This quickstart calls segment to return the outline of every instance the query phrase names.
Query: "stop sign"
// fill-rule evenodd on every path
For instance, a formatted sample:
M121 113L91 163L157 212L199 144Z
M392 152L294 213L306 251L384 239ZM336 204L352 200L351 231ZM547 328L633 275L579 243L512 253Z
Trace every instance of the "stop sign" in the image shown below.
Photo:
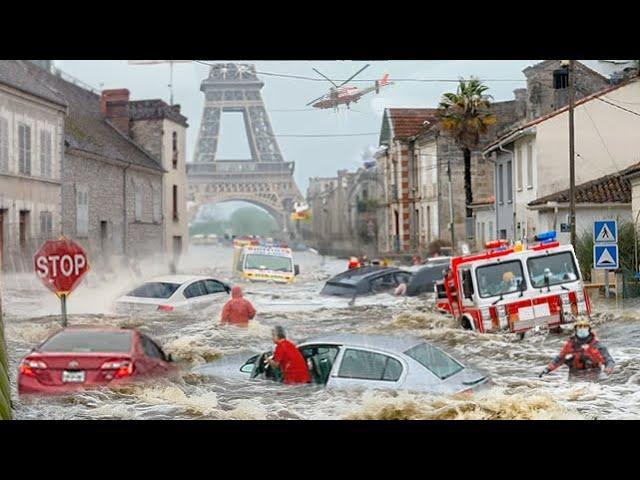
M62 237L57 240L49 240L44 243L36 253L34 257L35 272L42 281L44 285L58 295L68 295L78 284L89 269L89 266L86 255L82 247L73 240Z

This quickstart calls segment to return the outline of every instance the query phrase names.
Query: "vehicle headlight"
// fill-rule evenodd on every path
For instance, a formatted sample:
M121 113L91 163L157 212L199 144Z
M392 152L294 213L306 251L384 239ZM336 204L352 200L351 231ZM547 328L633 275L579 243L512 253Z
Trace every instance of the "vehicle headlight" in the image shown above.
M577 302L584 302L585 299L583 291L579 290L577 291L576 292L576 298Z
M561 302L564 303L569 303L569 293L567 292L563 292L565 293L560 294Z
M496 307L496 309L498 316L506 316L506 308L504 305L500 305Z

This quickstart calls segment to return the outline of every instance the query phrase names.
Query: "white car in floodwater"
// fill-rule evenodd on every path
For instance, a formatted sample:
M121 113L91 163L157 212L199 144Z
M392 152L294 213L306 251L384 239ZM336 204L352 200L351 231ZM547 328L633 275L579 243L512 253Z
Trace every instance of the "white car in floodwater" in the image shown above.
M230 285L211 277L186 275L172 275L155 278L144 283L115 301L115 310L119 313L150 313L154 311L192 311L203 310L217 304L221 306L227 301L230 291Z
M470 393L488 388L492 383L488 376L464 365L447 353L417 337L362 334L345 334L328 335L308 340L298 346L307 363L314 384L339 389L388 389L440 394ZM231 378L248 380L258 378L274 380L278 377L262 360L272 352L257 353L253 352L230 355L194 369L194 373L205 376Z

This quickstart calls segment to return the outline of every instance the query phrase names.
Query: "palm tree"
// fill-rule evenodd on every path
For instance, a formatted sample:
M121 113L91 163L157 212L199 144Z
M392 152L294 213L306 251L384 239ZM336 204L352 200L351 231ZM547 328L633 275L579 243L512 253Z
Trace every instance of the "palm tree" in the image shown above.
M481 135L486 133L489 127L496 122L496 117L489 112L491 96L483 94L489 89L477 79L472 78L467 81L461 79L458 86L456 93L444 93L440 103L438 111L439 124L442 130L454 138L457 145L463 151L464 159L464 185L466 201L466 217L472 217L470 206L473 200L471 181L471 151L479 144Z

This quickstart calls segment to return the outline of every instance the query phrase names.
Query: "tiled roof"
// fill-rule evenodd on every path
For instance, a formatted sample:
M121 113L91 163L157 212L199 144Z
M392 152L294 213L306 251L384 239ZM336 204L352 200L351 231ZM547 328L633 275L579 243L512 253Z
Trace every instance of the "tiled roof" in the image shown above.
M38 97L65 107L67 102L44 84L40 82L33 76L28 73L27 67L39 68L29 62L18 60L0 60L0 83L7 85L21 91Z
M175 105L171 106L161 99L153 99L151 100L143 100L131 101L129 105L130 118L133 120L142 120L161 119L166 118L186 127L188 127L187 118L180 113L180 105Z
M27 62L22 62L29 75L64 99L69 109L68 114L65 119L65 141L68 146L104 157L109 159L132 164L160 172L164 171L159 162L140 146L109 123L100 110L100 97L94 93Z
M624 171L614 174L605 176L582 184L575 187L576 199L576 203L631 203L631 189L630 182L624 176ZM536 199L527 205L532 206L543 205L549 202L567 203L570 201L569 188L562 191Z
M510 130L501 136L495 141L488 145L484 150L485 153L492 149L513 134L519 131L543 122L568 110L569 106L565 106L546 115L542 116L518 126ZM576 101L574 105L576 107L625 86L634 82L640 81L637 77L632 79L602 90Z
M392 127L393 138L407 138L417 134L425 127L424 122L427 121L434 123L437 121L436 116L437 109L431 108L388 108L386 111Z

